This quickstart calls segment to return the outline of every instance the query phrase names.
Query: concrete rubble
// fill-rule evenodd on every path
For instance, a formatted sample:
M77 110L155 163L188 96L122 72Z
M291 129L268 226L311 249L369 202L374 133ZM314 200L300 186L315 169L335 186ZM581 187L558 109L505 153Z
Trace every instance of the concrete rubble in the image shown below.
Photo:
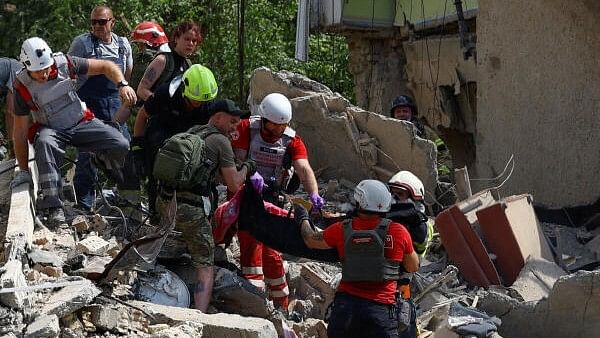
M134 246L137 240L156 233L163 224L140 224L128 219L128 238L123 238L121 219L107 212L88 215L73 215L67 224L49 228L33 217L31 192L17 188L7 197L0 194L0 210L10 210L8 218L0 216L3 244L0 267L0 336L13 337L253 337L327 337L326 315L341 277L341 265L320 263L285 255L290 301L287 309L277 309L267 295L240 276L239 247L235 239L229 247L219 246L216 253L215 282L211 304L207 314L191 309L195 272L180 235L176 230L156 239L160 245ZM594 287L599 281L600 272L593 270L600 266L600 229L570 227L539 221L528 194L497 198L497 191L486 190L446 208L435 219L436 232L418 273L413 274L411 285L421 337L458 337L456 319L450 309L458 308L479 313L494 324L490 337L593 337L600 328L595 319L600 315L600 295ZM436 148L432 142L415 137L413 127L409 124L362 110L322 85L297 74L260 68L254 72L250 85L249 105L252 111L267 92L280 92L291 98L294 109L294 126L307 144L322 194L327 200L322 219L316 225L323 228L352 211L352 189L359 180L370 177L386 180L398 170L410 170L423 179L429 199L437 191ZM134 267L124 256L129 249L134 257L148 259ZM0 180L0 192L11 189L1 189L11 181ZM306 193L299 191L294 197L306 200ZM11 166L1 161L0 167Z

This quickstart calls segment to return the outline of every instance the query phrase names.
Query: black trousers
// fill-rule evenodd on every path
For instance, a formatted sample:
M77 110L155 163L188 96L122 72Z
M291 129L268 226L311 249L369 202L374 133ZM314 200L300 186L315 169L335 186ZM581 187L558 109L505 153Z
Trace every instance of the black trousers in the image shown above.
M382 338L391 337L395 338L399 337L397 315L394 305L386 305L345 293L339 292L335 296L329 321L327 333L329 338L343 337L368 338L375 337Z

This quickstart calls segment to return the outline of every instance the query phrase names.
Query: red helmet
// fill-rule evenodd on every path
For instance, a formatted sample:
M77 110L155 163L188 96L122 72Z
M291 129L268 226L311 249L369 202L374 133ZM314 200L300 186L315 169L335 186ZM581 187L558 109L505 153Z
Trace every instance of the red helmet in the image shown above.
M136 26L132 32L131 37L131 42L137 42L144 43L149 46L153 48L157 48L161 45L168 42L168 38L165 33L163 28L158 24L154 22L149 21L145 21L140 23Z

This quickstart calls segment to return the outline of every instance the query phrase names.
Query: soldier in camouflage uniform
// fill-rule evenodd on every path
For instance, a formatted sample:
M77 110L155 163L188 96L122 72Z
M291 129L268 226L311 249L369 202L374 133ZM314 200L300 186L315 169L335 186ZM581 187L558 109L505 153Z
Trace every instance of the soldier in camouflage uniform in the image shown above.
M214 254L214 242L209 218L212 214L213 208L209 199L210 191L203 191L197 184L186 189L177 189L176 196L178 205L176 217L176 229L181 232L195 267L197 280L194 292L194 298L195 308L206 312L212 295ZM230 100L218 100L213 107L208 125L195 127L187 132L199 134L205 141L206 159L202 163L211 163L209 180L211 185L216 185L215 177L218 172L230 192L235 193L242 185L248 173L252 173L256 170L252 162L244 162L238 171L235 162L233 150L230 143L231 133L235 132L241 117L244 113ZM167 183L159 181L160 188L156 204L157 211L162 214L168 210L168 204L174 193L174 189Z

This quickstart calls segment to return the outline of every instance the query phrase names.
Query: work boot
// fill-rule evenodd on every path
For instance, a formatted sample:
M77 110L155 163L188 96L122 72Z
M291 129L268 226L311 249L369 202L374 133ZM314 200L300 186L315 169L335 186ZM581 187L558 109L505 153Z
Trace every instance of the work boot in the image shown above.
M48 220L49 224L56 225L58 225L66 222L66 220L64 212L62 208L63 207L53 207L55 208L50 208L48 212Z

